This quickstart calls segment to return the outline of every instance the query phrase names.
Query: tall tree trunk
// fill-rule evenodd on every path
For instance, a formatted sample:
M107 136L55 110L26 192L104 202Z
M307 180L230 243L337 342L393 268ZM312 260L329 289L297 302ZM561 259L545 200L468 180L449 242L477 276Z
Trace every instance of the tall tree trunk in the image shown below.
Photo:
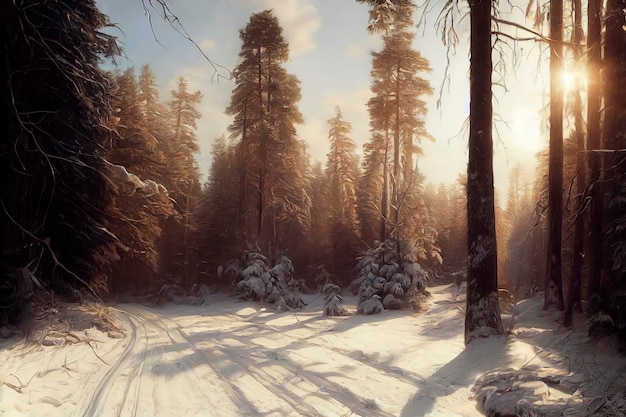
M264 227L264 191L265 185L264 181L265 177L266 149L266 132L263 126L261 126L261 130L256 132L259 134L261 159L258 176L259 176L257 192L258 196L257 201L257 226L256 245L262 250L264 249L262 235ZM263 120L265 114L263 100L263 94L262 71L263 66L262 57L262 48L258 47L258 89L259 111L259 120Z
M626 314L616 312L625 306L618 307L615 303L619 298L625 299L623 287L626 286L625 271L624 240L626 240L624 213L626 209L626 155L624 150L626 146L626 98L624 87L626 80L626 37L624 13L626 6L626 0L608 0L606 4L606 26L604 48L604 127L603 131L605 148L614 151L605 159L604 184L607 205L605 215L607 223L606 245L607 252L604 257L603 278L601 285L601 293L606 302L611 298L611 308L616 316L620 316L615 324L626 333L626 318Z
M396 84L395 93L396 97L394 143L394 152L392 186L392 200L393 220L392 239L399 240L399 186L400 164L400 69L398 65L396 69Z
M389 201L388 190L389 186L388 181L388 159L389 137L389 131L386 127L385 134L385 148L383 162L383 183L381 201L381 215L380 220L379 239L382 243L386 240L387 228L388 206L388 199Z
M467 290L467 302L465 322L465 344L470 343L474 338L504 333L499 309L497 275L497 249L495 223L493 172L492 107L491 0L469 0L471 27L470 102L470 124L467 190L468 246L469 252L467 268L468 279Z
M550 45L550 131L548 189L548 239L547 270L545 282L545 288L546 294L544 308L548 308L553 299L547 294L552 283L556 289L556 305L559 310L563 310L562 267L561 262L563 200L563 91L562 85L563 71L562 47L563 31L563 0L550 0L550 37L552 41Z
M585 141L583 129L582 104L580 89L580 77L577 77L575 86L574 101L575 132L577 144L577 161L576 190L577 196L574 239L572 270L568 293L564 322L565 326L571 326L573 319L573 311L575 306L580 307L583 257L584 244L585 216L583 211L584 201L584 193L586 186L586 166L584 154L585 148ZM574 27L572 34L572 42L574 46L574 64L578 65L581 60L581 43L583 38L581 0L572 0Z
M602 0L588 0L588 28L587 49L588 61L587 66L588 70L587 93L587 129L589 154L588 159L590 174L591 197L590 244L590 270L589 289L588 293L590 297L594 294L599 294L601 279L602 279L603 249L604 240L602 231L604 206L602 179L602 162L600 154L592 151L603 148L600 127L600 113L601 97L600 86L601 50L601 38Z
M244 99L243 119L242 136L240 144L239 161L239 190L238 223L238 231L237 229L239 247L243 248L247 247L246 243L248 237L247 235L248 229L247 225L248 221L248 179L246 162L248 157L248 140L247 133L248 123L247 108L248 98Z

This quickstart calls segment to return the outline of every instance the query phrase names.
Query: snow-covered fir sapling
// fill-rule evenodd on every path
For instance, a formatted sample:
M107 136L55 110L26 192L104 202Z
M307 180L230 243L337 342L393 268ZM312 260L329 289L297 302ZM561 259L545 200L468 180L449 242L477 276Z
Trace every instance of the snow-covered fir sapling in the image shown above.
M379 242L376 247L368 249L359 259L357 266L357 278L352 284L353 291L359 296L357 311L361 314L374 314L386 309L405 309L420 310L424 308L425 301L429 294L426 288L428 274L416 261L415 249L409 242L388 240L384 242Z
M283 255L278 256L272 267L267 257L258 252L242 251L238 258L230 262L226 268L227 273L235 276L235 288L241 294L241 298L259 301L264 301L273 305L276 310L280 311L303 308L304 304L299 288L299 283L294 277L294 270L291 260Z
M324 307L323 314L326 316L343 316L347 315L347 311L342 304L343 298L341 294L342 290L338 285L332 283L328 283L322 288L322 293L324 296Z

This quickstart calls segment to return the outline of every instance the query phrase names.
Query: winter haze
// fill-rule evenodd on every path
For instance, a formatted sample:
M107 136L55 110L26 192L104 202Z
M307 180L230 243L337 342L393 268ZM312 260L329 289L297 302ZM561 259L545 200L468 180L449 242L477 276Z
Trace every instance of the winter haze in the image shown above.
M172 2L169 6L190 36L210 59L222 67L213 68L191 43L159 18L159 10L148 6L153 30L146 24L148 17L140 2L108 0L98 3L120 29L108 31L119 37L126 56L117 60L120 67L150 65L156 73L159 85L169 87L161 94L166 97L178 76L188 77L191 87L201 91L205 97L199 107L202 117L198 124L198 136L202 152L198 157L203 175L208 171L210 146L214 138L225 132L232 119L224 114L234 84L226 78L237 63L240 46L239 30L244 27L251 13L270 8L278 17L290 49L290 60L285 67L301 80L302 96L299 106L305 122L297 127L299 136L307 142L311 156L324 163L328 149L328 123L336 106L340 106L346 120L353 124L352 137L360 147L371 137L366 102L372 95L370 88L371 52L383 45L379 35L369 35L361 23L368 20L368 6L354 1L269 0L199 1ZM424 154L419 161L420 169L431 183L454 183L466 171L467 151L467 118L469 114L469 21L467 16L457 24L458 44L448 52L434 26L439 12L436 3L425 16L413 46L430 61L432 72L426 75L435 90L428 98L427 130L435 140L423 142ZM527 44L514 53L519 64L507 63L506 90L494 88L494 109L496 113L495 184L502 198L508 185L508 172L517 162L521 162L531 183L535 169L535 154L547 145L542 136L546 115L540 111L547 101L546 75L538 70L537 59L540 45ZM519 18L523 13L506 5L502 8ZM447 53L451 61L446 75Z

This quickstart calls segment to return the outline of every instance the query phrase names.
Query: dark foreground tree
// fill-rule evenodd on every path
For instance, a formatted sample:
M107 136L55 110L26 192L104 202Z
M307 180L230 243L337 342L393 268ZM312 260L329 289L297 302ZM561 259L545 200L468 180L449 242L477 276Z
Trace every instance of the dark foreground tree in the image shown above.
M467 183L468 247L467 280L467 302L465 324L465 344L479 337L486 337L504 332L500 314L498 299L497 266L497 253L494 202L492 122L492 72L491 37L491 1L481 0L470 0L471 37L470 42L471 59L470 70L470 121L468 174Z
M585 148L585 140L583 127L581 85L577 78L574 94L574 103L573 107L575 122L575 132L577 151L576 194L577 194L573 254L572 269L568 291L567 303L565 307L564 325L571 326L573 319L573 311L575 306L581 307L581 289L584 248L585 218L585 198L584 194L586 185L587 169L584 152ZM582 0L573 0L573 19L574 27L572 33L572 42L574 46L574 57L576 65L581 62L583 33L582 24Z
M593 151L603 148L600 125L601 89L601 81L600 74L602 57L601 56L601 34L602 0L588 0L588 8L587 69L588 73L587 94L587 128L589 153L588 160L590 175L589 179L591 200L590 213L590 274L589 295L598 294L602 276L603 252L603 208L604 204L603 197L603 185L601 179L602 165L601 154Z
M4 35L0 52L0 132L0 168L3 184L0 193L1 267L3 275L0 292L1 305L19 307L35 281L51 289L70 289L101 277L109 261L111 236L107 233L104 210L110 203L110 194L100 171L103 163L101 147L103 135L102 123L108 114L107 79L98 67L100 56L117 52L114 39L97 31L109 23L92 0L2 2L0 6L0 26ZM7 310L2 307L0 322L7 321Z
M561 255L563 206L563 97L562 85L563 61L562 55L563 50L561 41L563 37L563 0L550 0L550 37L555 41L550 44L550 150L548 181L548 239L547 270L545 284L546 295L544 309L554 302L559 310L563 310L564 305L563 300Z
M621 343L621 347L626 350L626 154L626 96L623 90L626 80L626 32L624 28L626 0L609 0L606 4L606 23L604 55L604 126L603 130L604 144L609 153L605 158L605 176L606 206L605 217L606 225L605 270L600 290L602 309L610 314Z

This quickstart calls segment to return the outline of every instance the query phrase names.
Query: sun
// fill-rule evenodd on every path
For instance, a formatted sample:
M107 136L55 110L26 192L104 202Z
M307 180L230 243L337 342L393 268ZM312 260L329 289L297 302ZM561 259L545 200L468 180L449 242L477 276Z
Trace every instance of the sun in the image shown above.
M575 85L576 79L577 78L575 73L567 71L564 71L562 75L563 88L566 93L570 92L574 89Z

